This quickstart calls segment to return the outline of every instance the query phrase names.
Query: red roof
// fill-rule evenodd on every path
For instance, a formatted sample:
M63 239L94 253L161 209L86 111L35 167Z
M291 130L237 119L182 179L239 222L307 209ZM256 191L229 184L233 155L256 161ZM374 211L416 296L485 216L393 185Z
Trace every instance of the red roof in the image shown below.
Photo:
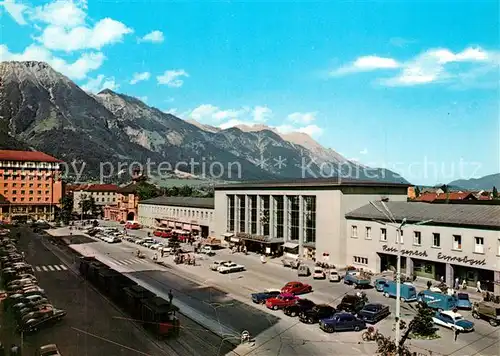
M81 189L84 190L88 191L107 192L114 192L118 191L119 187L117 185L111 184L92 184L94 185L89 185L88 187Z
M447 193L439 194L436 198L436 200L457 200L474 199L475 201L476 197L470 192L449 192L451 193Z
M5 150L0 150L0 161L11 161L34 162L47 162L51 163L64 162L53 157L42 152L36 151L27 151Z
M437 197L438 196L437 193L429 192L421 194L419 197L418 197L413 200L415 201L426 202L430 202L434 201Z

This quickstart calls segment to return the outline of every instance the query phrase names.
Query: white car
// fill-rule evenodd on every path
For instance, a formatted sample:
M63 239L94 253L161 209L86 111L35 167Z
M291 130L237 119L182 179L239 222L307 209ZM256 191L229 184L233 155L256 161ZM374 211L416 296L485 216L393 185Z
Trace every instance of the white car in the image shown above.
M340 282L342 278L339 273L335 270L331 270L329 274L329 281L332 282Z
M313 273L313 279L325 279L326 277L325 271L320 267L315 267Z
M205 245L201 248L200 253L204 253L205 254L210 255L214 253L212 247L207 245Z
M455 330L466 332L474 330L474 323L463 318L461 314L450 311L441 311L436 313L432 319L435 324Z
M221 265L217 270L218 272L222 274L232 273L236 272L240 272L245 270L245 268L243 265L239 265L235 263L231 262Z
M218 260L214 261L213 261L209 268L213 271L218 271L218 268L227 263L230 263L230 261Z

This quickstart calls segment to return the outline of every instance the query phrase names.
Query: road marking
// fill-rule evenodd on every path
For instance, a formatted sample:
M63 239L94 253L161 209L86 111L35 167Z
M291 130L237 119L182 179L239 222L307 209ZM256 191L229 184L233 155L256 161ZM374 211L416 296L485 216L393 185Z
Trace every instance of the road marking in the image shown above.
M44 270L42 271L48 271L48 268L45 266L40 267Z
M41 271L41 268L38 266L36 266L35 269L37 271Z
M58 265L54 265L54 268L58 271L62 270L61 269Z
M67 270L67 267L64 265L60 265L61 269L63 270Z
M50 271L54 271L54 270L53 266L49 265L48 264L48 268Z

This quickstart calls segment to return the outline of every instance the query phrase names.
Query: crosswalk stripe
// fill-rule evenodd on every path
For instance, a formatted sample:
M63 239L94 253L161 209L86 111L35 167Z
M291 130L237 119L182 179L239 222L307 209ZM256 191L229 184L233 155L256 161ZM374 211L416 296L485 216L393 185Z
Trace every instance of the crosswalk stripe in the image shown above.
M48 268L45 266L40 267L44 270L42 271L48 271Z
M54 271L54 269L52 265L48 265L48 269L51 271Z
M54 268L59 271L62 269L57 265L54 265Z
M67 270L67 267L63 265L60 265L61 269L63 270Z
M36 266L35 269L37 271L41 271L41 268L38 266Z

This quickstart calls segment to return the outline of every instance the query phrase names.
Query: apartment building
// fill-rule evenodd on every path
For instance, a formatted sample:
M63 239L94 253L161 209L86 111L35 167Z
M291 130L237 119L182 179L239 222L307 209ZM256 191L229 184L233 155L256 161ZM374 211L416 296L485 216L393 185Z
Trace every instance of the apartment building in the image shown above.
M60 200L63 194L63 183L61 177L61 161L42 152L30 151L0 150L0 220L5 221L35 219L54 220L56 210L60 204Z
M93 198L96 206L104 208L107 205L112 205L116 204L117 194L119 188L117 185L109 184L86 184L88 185L83 185L73 190L73 211L78 213L82 213L82 206L81 202L88 199Z

